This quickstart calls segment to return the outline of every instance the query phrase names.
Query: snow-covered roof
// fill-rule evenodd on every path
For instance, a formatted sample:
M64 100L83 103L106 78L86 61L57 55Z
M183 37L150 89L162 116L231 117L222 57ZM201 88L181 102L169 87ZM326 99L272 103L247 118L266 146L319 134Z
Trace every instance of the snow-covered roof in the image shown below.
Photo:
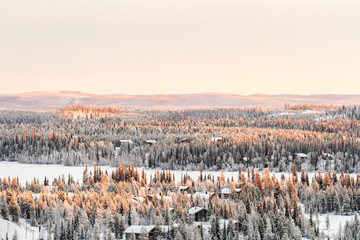
M133 141L131 140L120 140L121 143L131 143L132 145Z
M206 210L204 208L200 207L193 207L189 209L189 214L192 215L197 213L203 210Z
M240 192L243 190L240 188L235 188L235 192L239 193Z
M185 190L189 189L189 186L179 186L179 190Z
M221 191L222 194L231 194L231 192L230 188L222 188Z
M201 198L207 199L211 196L214 195L214 192L195 192L193 195L193 199L195 199L199 196Z
M154 229L155 225L146 226L140 225L132 225L130 226L126 229L124 233L136 234L140 234L144 232L144 231L148 233L149 232L153 229Z
M296 157L305 158L307 157L307 154L303 153L297 153L296 155L298 156Z
M148 143L154 144L158 141L154 140L145 140L146 143Z
M213 137L212 136L211 141L218 141L222 140L222 137Z
M187 138L183 138L178 141L180 143L185 141L189 141L189 139Z

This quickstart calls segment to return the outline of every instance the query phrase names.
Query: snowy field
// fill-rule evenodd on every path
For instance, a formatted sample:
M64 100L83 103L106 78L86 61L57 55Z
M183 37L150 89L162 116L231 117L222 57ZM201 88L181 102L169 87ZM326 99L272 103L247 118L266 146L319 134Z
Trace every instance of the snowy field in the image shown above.
M27 226L25 222L22 218L19 223L20 224L17 224L13 222L5 220L0 218L0 239L5 239L7 231L8 233L8 239L12 239L14 234L16 232L18 239L24 240L39 239L39 235L43 238L46 239L46 231L41 230L39 234L39 229L38 227L31 227L28 223Z
M53 179L63 175L67 179L69 174L72 175L74 180L81 182L82 180L83 172L85 168L84 166L80 166L72 167L74 166L52 165L30 164L23 164L15 162L0 162L0 178L8 177L13 178L19 177L19 183L24 184L31 181L35 178L41 181L44 181L45 176L52 182ZM175 174L175 179L178 183L183 175L187 173L191 178L196 179L199 177L200 173L199 171L175 171L171 170L171 174ZM203 171L203 176L207 176L209 174L213 175L215 178L221 175L221 171ZM157 170L151 169L146 169L145 172L147 176L148 180L154 175ZM234 177L235 180L238 176L238 172L224 172L226 177ZM110 173L116 169L109 166L100 166L103 171L107 170ZM93 166L88 166L88 171L93 172ZM143 168L138 168L140 174Z
M350 221L353 220L355 215L336 215L333 213L329 213L331 214L320 214L318 215L318 219L320 224L319 229L321 234L322 231L326 235L331 239L335 239L339 231L339 227L341 223L342 229L343 229L346 222L346 221ZM329 216L330 224L329 229L326 228L326 217ZM303 215L310 219L310 215L306 213ZM316 218L314 214L313 219L315 222ZM303 204L299 204L302 208L303 208Z
M19 177L19 183L24 184L27 182L29 182L35 178L41 181L44 181L45 176L52 182L53 179L63 175L64 175L66 180L69 174L72 175L74 180L81 182L82 180L83 172L85 168L84 166L73 166L53 165L31 164L23 164L15 162L0 162L0 178L8 177L13 178ZM188 175L193 179L198 179L200 175L200 171L191 171L171 170L171 174L175 174L175 180L178 182L184 174ZM221 171L203 171L203 177L207 176L210 174L216 178L221 175ZM238 178L238 171L232 172L228 172L224 171L225 176L228 178ZM149 169L145 169L146 174L149 181L150 176L154 176L155 172L159 170ZM116 169L109 166L100 166L103 171L107 170L110 173ZM278 179L283 173L287 177L289 177L289 172L273 172ZM309 175L310 181L315 174L312 171ZM88 166L88 171L93 172L93 166ZM138 168L138 170L141 174L142 168ZM349 174L353 177L356 177L356 174ZM302 173L298 173L299 179Z

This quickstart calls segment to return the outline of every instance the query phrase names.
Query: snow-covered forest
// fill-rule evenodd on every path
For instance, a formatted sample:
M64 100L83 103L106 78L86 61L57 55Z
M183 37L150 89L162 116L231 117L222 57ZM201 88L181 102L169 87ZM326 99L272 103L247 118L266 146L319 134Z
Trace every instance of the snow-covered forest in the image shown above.
M360 146L360 111L358 107L345 106L341 107L308 105L300 105L290 106L286 104L284 110L264 110L260 108L168 111L129 111L115 107L92 107L75 105L53 112L0 111L0 160L5 161L16 161L24 163L60 164L71 166L88 164L109 165L115 166L119 163L125 162L148 168L161 168L179 170L235 170L250 167L260 168L268 167L273 171L290 171L293 165L308 171L335 171L356 172L360 170L359 160Z
M355 178L343 173L328 172L323 175L319 173L311 180L305 170L298 174L295 166L291 173L277 177L267 169L257 172L249 168L245 171L239 170L236 178L229 178L223 173L218 177L206 175L201 171L198 179L193 179L184 174L179 182L175 181L171 171L157 171L149 180L144 170L139 171L132 165L119 165L113 172L102 171L100 166L95 165L92 171L86 166L81 183L70 178L61 177L39 181L34 180L24 185L19 184L17 178L3 178L0 182L0 210L1 218L15 223L26 222L33 227L38 227L38 235L40 239L130 239L135 234L125 235L133 229L141 228L141 239L147 239L146 228L151 226L152 239L303 239L359 239L360 222L356 213L360 208L360 174ZM333 212L340 215L350 215L355 213L354 219L347 223L334 234L329 234L319 230L319 214ZM11 237L17 238L17 231L0 233L0 238ZM327 220L326 225L328 229L331 223ZM204 215L196 215L202 211Z
M14 167L20 164L60 164L66 166L82 166L83 172L80 176L64 176L62 172L40 179L35 175L32 181L22 181L20 166L18 176L9 177L1 170L0 183L0 239L51 239L59 240L76 239L211 239L219 240L238 239L360 239L360 221L357 214L360 210L360 133L360 109L355 106L291 105L285 104L284 109L266 110L260 108L185 110L180 111L128 110L116 107L74 105L52 112L18 111L0 111L0 161L15 162ZM186 174L190 170L198 171L198 175ZM181 178L173 173L181 169ZM338 219L342 218L350 221L339 223ZM228 175L220 170L235 172ZM215 169L219 174L211 174Z

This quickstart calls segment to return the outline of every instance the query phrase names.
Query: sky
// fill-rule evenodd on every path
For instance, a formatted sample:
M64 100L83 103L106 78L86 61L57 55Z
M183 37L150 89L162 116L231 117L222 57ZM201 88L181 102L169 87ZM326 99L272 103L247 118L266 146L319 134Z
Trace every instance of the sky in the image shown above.
M0 94L41 91L65 90L101 94L167 94L217 92L226 92L244 95L257 94L320 94L327 93L350 94L360 93L360 1L356 0L245 0L214 1L210 0L99 0L0 0Z

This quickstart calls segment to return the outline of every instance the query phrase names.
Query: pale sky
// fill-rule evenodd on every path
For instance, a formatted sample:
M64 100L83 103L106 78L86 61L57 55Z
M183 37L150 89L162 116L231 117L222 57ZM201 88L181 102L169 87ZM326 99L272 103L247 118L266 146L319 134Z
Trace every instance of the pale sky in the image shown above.
M360 93L360 0L228 0L224 1L202 0L54 0L0 0L0 94L50 90L70 90L102 94L149 94L227 92L247 95L256 93L277 94L305 94L332 93L351 94Z

